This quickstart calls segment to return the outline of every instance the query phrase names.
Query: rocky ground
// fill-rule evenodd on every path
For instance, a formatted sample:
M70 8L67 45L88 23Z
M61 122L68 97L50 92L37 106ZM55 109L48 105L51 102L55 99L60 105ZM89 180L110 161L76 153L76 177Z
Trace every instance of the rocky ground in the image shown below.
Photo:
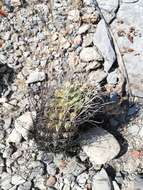
M29 1L7 0L0 4L0 93L0 189L5 190L97 190L143 190L142 170L143 166L143 156L142 143L143 131L142 122L143 118L142 109L142 77L141 73L142 65L142 32L141 27L143 14L142 12L143 4L141 0L112 0L108 1L104 0L100 0L96 1L92 0L75 0L74 2L69 0L40 1L32 0ZM115 108L111 110L107 109L108 122L101 127L96 127L89 130L85 133L81 133L81 146L80 151L75 155L62 153L56 154L44 150L40 150L34 138L29 138L29 134L33 133L33 118L35 118L35 111L31 109L29 98L29 87L40 88L46 80L47 76L53 86L59 85L61 81L68 80L81 81L85 84L94 86L99 91L103 89L110 94L110 100L115 102ZM135 102L124 100L124 93L128 94L130 88L135 97ZM126 75L122 70L128 69ZM121 61L120 53L124 59ZM127 81L126 87L125 80Z

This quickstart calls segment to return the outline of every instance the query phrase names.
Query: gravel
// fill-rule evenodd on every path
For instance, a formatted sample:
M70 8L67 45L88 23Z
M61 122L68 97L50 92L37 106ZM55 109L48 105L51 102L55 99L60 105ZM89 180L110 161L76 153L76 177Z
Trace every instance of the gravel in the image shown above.
M94 0L83 0L83 4L79 1L56 0L52 2L52 6L49 11L50 4L46 0L40 1L28 0L24 7L21 1L5 0L6 6L0 6L0 10L7 12L7 17L0 16L0 188L3 190L60 190L111 189L112 184L115 190L131 190L132 184L141 189L142 185L142 176L138 175L142 172L143 165L142 160L142 124L143 116L137 105L129 108L127 117L131 120L127 126L124 120L124 126L119 130L118 126L122 126L120 121L124 116L121 114L110 115L111 126L107 123L108 132L102 129L103 135L97 134L98 127L91 133L87 143L80 147L80 153L75 153L72 156L64 152L60 154L55 154L39 148L33 137L35 133L33 120L36 116L35 111L39 106L41 98L38 93L41 87L47 79L54 87L61 82L70 78L80 81L85 85L93 86L110 94L110 100L116 102L120 99L117 92L121 88L118 76L121 72L117 63L115 64L116 58L116 54L110 37L107 28L98 11ZM100 0L98 2L107 22L115 21L111 27L118 35L121 28L123 36L116 36L120 49L126 64L135 94L142 94L141 80L142 80L141 72L142 32L140 29L142 22L138 14L142 15L142 1L124 0L120 7L117 0ZM118 136L119 132L127 140L128 148L124 140ZM35 94L29 95L29 91L32 86ZM107 166L113 168L114 172L107 169L108 175L105 169ZM135 30L129 26L135 25ZM119 157L115 159L121 149ZM37 97L37 106L34 101ZM130 119L136 114L134 120ZM85 134L87 138L90 131ZM46 98L48 93L44 91ZM131 49L122 48L127 46ZM50 17L51 10L53 17ZM139 84L140 88L135 87ZM121 107L125 105L121 103ZM110 129L114 128L114 132Z

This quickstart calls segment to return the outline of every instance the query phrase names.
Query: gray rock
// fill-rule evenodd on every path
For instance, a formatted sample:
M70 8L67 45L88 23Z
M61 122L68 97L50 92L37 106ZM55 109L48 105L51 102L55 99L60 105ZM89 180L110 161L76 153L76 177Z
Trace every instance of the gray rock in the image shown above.
M70 190L71 188L69 184L65 184L63 188L63 190Z
M143 90L143 85L142 80L143 82L143 76L141 72L139 71L143 70L143 65L139 63L143 62L142 51L143 29L139 26L143 26L143 1L134 1L134 3L122 3L119 10L118 11L116 19L113 23L112 28L113 31L114 29L114 35L117 41L120 50L124 51L124 56L123 57L125 65L127 70L128 76L130 83L130 85L133 95L143 97L143 93L142 88ZM122 37L118 35L119 29L119 27L121 31L125 31L126 35ZM121 20L123 21L123 25L119 25L118 21L122 21ZM130 48L133 52L129 52ZM130 31L132 27L133 31ZM123 50L126 48L126 51Z
M138 135L139 133L140 127L137 125L129 125L127 129L130 134L134 136Z
M32 179L38 177L40 175L41 177L44 173L44 164L39 161L34 161L30 163L28 167L29 170L31 170L30 179Z
M1 130L0 131L0 141L2 141L4 139L5 135L5 131Z
M46 76L44 72L33 71L29 76L26 82L29 84L32 83L41 81L45 80Z
M51 164L47 164L46 170L47 168L47 173L50 175L55 176L57 172L57 168L55 164L53 163L49 163Z
M95 70L100 67L101 63L96 61L91 62L87 63L86 69L86 73L87 72L94 70Z
M64 177L64 183L69 185L73 182L75 182L75 176L72 174L66 174Z
M6 141L7 143L12 142L16 144L19 144L21 142L22 136L18 131L14 128L8 137Z
M13 150L10 146L6 146L8 147L5 147L5 149L3 153L3 158L7 158L11 157L11 155L13 151Z
M80 17L80 13L78 9L74 9L74 10L69 11L68 15L68 19L72 21L76 21L75 22L79 21Z
M115 18L117 9L119 8L119 1L117 0L107 0L109 1L105 0L97 0L99 6L101 10L101 11L105 18L108 23L113 19Z
M89 156L85 155L87 154L82 151L80 151L79 156L80 160L84 162L88 157Z
M15 123L15 127L16 131L18 131L23 137L23 138L27 140L28 139L29 131L30 129L31 131L33 127L33 123L32 114L31 112L27 112L25 113L16 119Z
M114 72L109 73L107 77L107 80L108 84L114 85L117 84L118 78L117 71L112 71Z
M115 190L120 190L119 186L116 181L112 181L112 182L114 189Z
M96 70L98 71L93 71L89 73L87 82L90 84L94 85L99 83L105 79L107 75L103 70Z
M138 135L141 137L143 137L143 126L141 126L139 130Z
M93 177L92 186L92 190L101 190L99 189L104 190L112 190L112 188L110 180L105 170L102 168L101 171L94 175L96 176Z
M98 53L96 49L92 47L85 47L87 48L83 48L80 53L80 59L85 62L93 61L97 60L101 61L102 60L102 56Z
M77 33L80 34L82 34L88 31L90 27L90 25L89 24L86 24L82 25L79 29Z
M86 36L83 36L83 41L82 45L83 47L87 47L91 45L93 42L93 34L91 33L88 34L88 32Z
M5 190L9 190L12 186L11 181L11 175L7 173L4 172L2 175L0 180L1 188Z
M48 153L44 151L38 151L37 160L40 160L46 164L48 164L52 163L54 159L54 155L52 153Z
M102 20L98 23L95 34L94 33L93 42L94 44L102 54L102 57L103 55L105 61L104 64L104 69L107 73L108 72L114 63L116 59L115 51L114 50L111 37L110 36L109 32L103 19L100 19Z
M78 176L80 174L86 169L85 166L79 163L75 160L73 160L69 162L67 166L63 169L63 173L66 174L71 174L75 176Z
M3 128L4 126L5 131L6 130L10 127L12 120L12 118L10 117L6 118L5 117L4 123L5 121Z
M112 135L103 129L98 127L96 127L86 132L86 136L84 133L81 137L81 143L83 144L82 147L83 151L87 154L90 160L93 164L98 165L104 164L112 159L117 156L120 150L120 146L118 142L113 135Z
M78 175L76 180L79 185L79 186L84 187L89 177L87 173L84 173L80 174L79 177Z
M45 178L43 176L39 176L39 174L34 180L34 186L39 189L43 190L47 190L47 188L45 182Z
M0 155L0 174L1 176L3 172L3 168L5 164L4 165L4 161L2 157Z
M32 185L31 181L27 181L21 185L20 184L17 190L31 190Z
M94 0L83 0L83 1L86 5L90 6L94 4Z
M123 3L135 3L139 1L140 0L122 0Z
M134 190L143 190L143 176L141 175L137 175L134 181Z
M14 185L19 185L25 182L25 179L18 175L13 175L11 179L11 183Z
M83 188L76 184L72 187L72 190L83 190Z

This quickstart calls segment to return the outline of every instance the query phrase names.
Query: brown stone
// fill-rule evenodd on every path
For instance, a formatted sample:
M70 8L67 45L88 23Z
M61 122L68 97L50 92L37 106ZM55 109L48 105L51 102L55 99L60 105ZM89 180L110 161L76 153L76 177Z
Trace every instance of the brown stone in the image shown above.
M50 176L47 181L47 186L51 187L55 185L56 181L56 177L54 176Z

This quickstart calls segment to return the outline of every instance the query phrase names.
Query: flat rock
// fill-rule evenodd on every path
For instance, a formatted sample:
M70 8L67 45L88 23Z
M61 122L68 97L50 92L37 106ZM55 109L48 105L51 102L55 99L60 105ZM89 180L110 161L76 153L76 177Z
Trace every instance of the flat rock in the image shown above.
M130 85L133 95L141 97L143 97L143 85L142 80L143 82L143 76L141 72L143 69L143 64L141 64L143 61L142 50L143 32L143 28L141 27L143 24L143 1L134 1L134 4L133 1L122 1L125 3L122 3L116 17L116 19L112 24L111 26L121 52L123 52L123 59L125 64L129 79ZM121 36L119 35L120 31L121 32L125 33ZM122 24L119 22L123 20Z
M83 48L80 53L80 59L83 61L87 62L97 60L102 60L102 56L97 52L96 48L92 47L85 47L87 48Z
M83 151L87 154L90 160L93 164L98 165L104 164L112 159L117 156L120 150L120 146L118 142L113 135L109 133L103 129L98 127L96 127L86 132L86 134L83 134L81 137L81 142Z
M109 32L107 28L104 20L102 18L101 20L98 24L95 32L93 38L93 42L95 46L96 46L99 51L100 52L101 52L105 62L104 63L104 69L107 73L110 70L116 59L115 51L114 50L111 37L110 38Z
M102 167L101 171L100 171L96 174L93 176L92 186L92 190L112 190L112 188L110 180L107 173L106 172Z

